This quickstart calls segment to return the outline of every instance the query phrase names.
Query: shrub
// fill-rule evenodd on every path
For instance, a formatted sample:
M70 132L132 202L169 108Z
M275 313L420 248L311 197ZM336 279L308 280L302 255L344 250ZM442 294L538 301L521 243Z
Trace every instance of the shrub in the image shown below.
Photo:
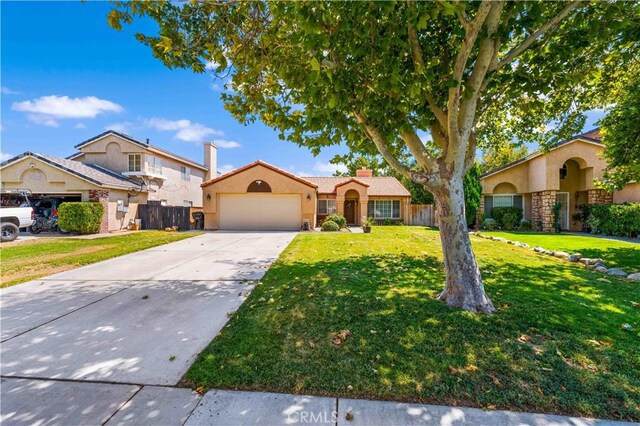
M521 231L531 231L532 229L532 222L529 220L523 220L520 222L519 229Z
M494 207L491 211L491 215L495 222L497 227L501 229L510 230L514 230L519 224L523 217L523 209L519 207Z
M335 222L330 220L325 220L322 225L321 227L321 231L330 232L340 231L340 226Z
M556 203L552 206L552 210L553 224L555 232L560 233L561 229L560 218L560 213L563 207L564 206L560 203Z
M339 229L345 228L347 225L346 219L342 215L335 213L329 215L325 218L325 222L327 221L331 221L335 223L339 226Z
M86 234L98 233L100 230L100 226L104 213L104 207L101 203L93 202L65 202L58 207L58 223L59 227L68 231Z
M590 213L586 223L591 227L591 233L636 238L640 233L640 203L632 204L599 204L590 206Z
M493 231L499 229L495 220L490 218L485 218L481 224L481 226L482 230Z

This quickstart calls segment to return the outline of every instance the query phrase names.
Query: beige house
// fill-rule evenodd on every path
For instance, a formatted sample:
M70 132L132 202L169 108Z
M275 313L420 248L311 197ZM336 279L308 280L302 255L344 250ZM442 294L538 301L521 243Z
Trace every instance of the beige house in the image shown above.
M538 152L484 174L480 178L482 186L482 196L479 212L484 212L486 217L491 218L491 208L502 206L515 206L522 207L524 211L524 218L532 221L533 228L537 230L552 231L553 223L552 208L554 204L559 203L563 205L560 215L561 228L566 230L579 231L583 228L579 220L573 218L580 205L610 203L640 202L640 183L630 183L623 190L610 193L595 187L594 181L601 177L606 166L606 162L602 155L604 148L598 128L559 143L547 152Z
M343 214L350 225L360 225L363 217L373 217L378 220L404 221L407 217L411 194L393 177L372 177L370 170L359 170L356 177L300 177L261 161L257 161L208 181L202 184L204 200L205 229L229 229L296 230L318 226L328 214L335 213Z
M153 202L168 206L183 206L202 207L202 182L216 175L216 146L210 143L204 145L205 164L200 164L157 147L114 131L108 131L75 146L77 153L67 158L61 158L37 153L27 152L1 163L0 168L3 188L22 188L31 190L34 199L43 198L58 198L64 201L100 201L106 206L101 232L115 231L126 228L130 220L137 218L138 205Z

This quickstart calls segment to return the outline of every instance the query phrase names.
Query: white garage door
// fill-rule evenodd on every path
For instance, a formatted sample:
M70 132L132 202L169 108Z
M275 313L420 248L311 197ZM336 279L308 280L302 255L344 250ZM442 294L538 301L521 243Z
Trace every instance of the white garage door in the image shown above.
M220 202L218 207L219 215L219 228L225 230L299 230L301 226L301 195L271 194L273 193L259 194L220 194Z

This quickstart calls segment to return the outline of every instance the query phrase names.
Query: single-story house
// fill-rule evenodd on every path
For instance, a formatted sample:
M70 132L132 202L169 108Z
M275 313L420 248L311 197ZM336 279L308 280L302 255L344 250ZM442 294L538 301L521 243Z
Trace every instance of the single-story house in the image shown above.
M406 221L411 197L409 191L394 177L373 177L371 170L358 170L355 177L301 177L259 160L203 183L205 229L221 229L296 230L318 226L328 214L338 213L344 216L350 225L361 225L363 218L371 217L379 221Z
M595 187L594 181L602 176L607 163L602 155L605 148L598 128L558 143L546 152L536 152L516 161L487 172L480 176L482 187L482 194L479 212L490 218L492 208L503 206L515 206L523 208L525 219L531 220L533 228L537 230L552 231L553 225L552 206L558 202L563 205L560 215L561 228L566 230L579 231L583 228L581 222L573 218L574 214L579 211L579 206L585 204L623 203L640 202L640 183L635 182L627 185L621 190L612 193Z
M177 155L158 147L115 131L108 131L74 146L79 151L66 159L41 153L25 152L0 164L2 189L27 189L31 191L33 200L55 199L65 201L99 201L106 207L100 232L106 232L124 229L129 225L129 221L138 217L138 205L153 203L165 206L202 207L202 194L201 183L216 175L216 146L211 143L204 143L204 165Z

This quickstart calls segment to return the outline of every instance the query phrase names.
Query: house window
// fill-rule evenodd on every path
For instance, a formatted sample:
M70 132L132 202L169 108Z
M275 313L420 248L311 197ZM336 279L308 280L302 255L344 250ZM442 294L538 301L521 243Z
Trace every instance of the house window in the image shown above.
M567 167L566 162L559 171L559 178L562 180L567 178Z
M193 206L193 202L189 200L184 200L183 202L183 206L186 207L191 207Z
M318 214L321 215L327 215L331 214L336 213L336 200L328 199L320 199L322 200L318 200Z
M499 194L501 195L485 196L484 201L485 215L487 218L491 218L491 212L493 208L498 207L517 207L524 208L522 195L514 194Z
M156 175L162 175L162 160L159 158L152 156L147 156L147 172Z
M131 172L137 172L141 171L141 154L129 154L128 159L128 171Z
M400 200L373 200L368 202L368 207L367 216L377 219L400 219Z
M189 181L190 179L190 168L189 168L185 166L180 166L181 178L184 181Z

